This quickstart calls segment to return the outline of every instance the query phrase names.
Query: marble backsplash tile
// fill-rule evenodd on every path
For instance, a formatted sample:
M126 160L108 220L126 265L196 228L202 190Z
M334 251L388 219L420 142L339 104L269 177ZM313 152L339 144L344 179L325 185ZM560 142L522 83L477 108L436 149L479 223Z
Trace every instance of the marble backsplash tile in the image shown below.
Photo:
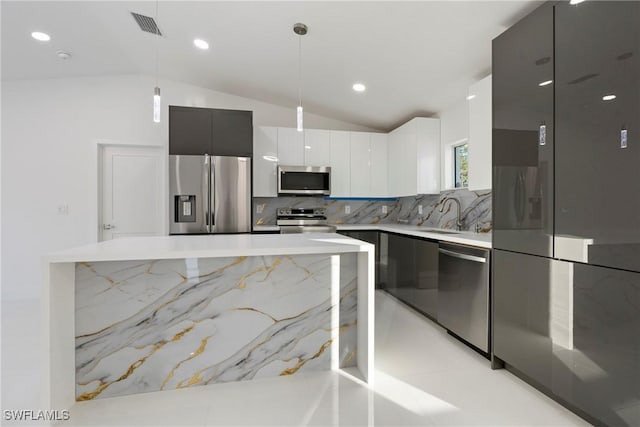
M491 190L471 191L464 189L444 191L437 195L421 195L382 200L326 199L319 197L293 197L253 198L254 219L255 225L276 225L276 210L281 207L326 207L329 222L333 224L410 224L441 228L456 228L457 206L454 202L447 202L442 213L440 210L446 198L455 198L461 203L461 218L463 230L475 231L477 223L482 232L489 232L492 228L492 211ZM418 214L420 204L422 208L422 214ZM350 209L350 213L345 213L347 205ZM383 214L383 207L386 207L387 212Z

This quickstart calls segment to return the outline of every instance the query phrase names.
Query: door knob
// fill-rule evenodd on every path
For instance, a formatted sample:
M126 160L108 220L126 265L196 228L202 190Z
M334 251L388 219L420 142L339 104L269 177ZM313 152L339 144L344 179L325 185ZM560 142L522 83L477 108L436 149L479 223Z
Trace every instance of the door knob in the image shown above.
M103 224L103 230L110 230L115 228L115 225L113 224Z

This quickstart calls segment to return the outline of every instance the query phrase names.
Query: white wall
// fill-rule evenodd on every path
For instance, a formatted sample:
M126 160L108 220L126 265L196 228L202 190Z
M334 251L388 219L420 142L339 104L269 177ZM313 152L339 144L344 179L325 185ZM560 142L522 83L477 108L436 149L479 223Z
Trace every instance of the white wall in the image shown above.
M161 124L152 123L152 99L154 80L147 76L117 76L33 81L2 82L2 140L1 177L2 193L1 209L2 221L2 298L8 300L39 297L41 274L41 256L46 253L96 241L97 195L97 175L96 142L106 140L127 144L168 146L168 105L254 110L254 125L295 126L295 110L176 82L161 81L163 107ZM310 128L367 131L371 129L311 114L305 113L305 126ZM68 215L57 215L59 205L69 205Z
M438 115L441 121L441 190L451 189L454 185L453 180L453 172L452 168L453 162L453 153L451 148L452 144L468 139L468 102L464 97L461 100L447 109L440 112Z

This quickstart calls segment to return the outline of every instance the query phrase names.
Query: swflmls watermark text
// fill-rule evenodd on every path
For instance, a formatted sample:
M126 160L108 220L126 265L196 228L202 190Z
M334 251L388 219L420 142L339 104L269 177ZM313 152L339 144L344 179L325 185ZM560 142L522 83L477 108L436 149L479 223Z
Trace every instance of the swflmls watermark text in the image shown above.
M17 410L3 410L3 419L6 421L66 421L70 419L70 414L69 410L31 410L19 409Z

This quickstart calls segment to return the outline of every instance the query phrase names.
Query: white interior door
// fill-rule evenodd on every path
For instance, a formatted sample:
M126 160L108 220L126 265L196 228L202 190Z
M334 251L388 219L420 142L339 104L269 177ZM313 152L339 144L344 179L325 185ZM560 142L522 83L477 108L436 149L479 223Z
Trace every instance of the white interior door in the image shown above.
M101 192L102 196L101 219L101 240L107 240L122 237L163 235L163 212L164 179L163 174L164 158L162 149L151 147L147 148L118 146L105 146L102 153L102 167Z

